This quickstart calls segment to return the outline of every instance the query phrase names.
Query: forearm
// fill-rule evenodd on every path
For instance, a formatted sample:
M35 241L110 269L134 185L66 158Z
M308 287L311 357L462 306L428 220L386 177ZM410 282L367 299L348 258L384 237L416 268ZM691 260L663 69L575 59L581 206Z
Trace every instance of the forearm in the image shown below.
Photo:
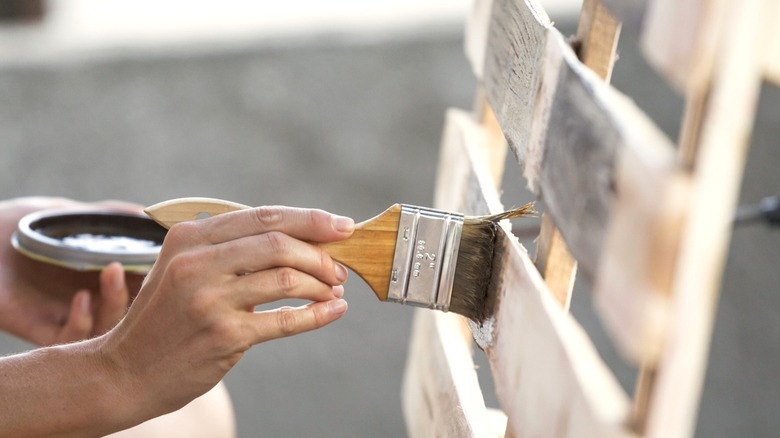
M0 358L0 430L4 435L17 437L38 436L99 436L129 427L138 422L133 420L132 401L128 399L102 361L97 349L100 340L94 339L86 342L39 349L27 353Z

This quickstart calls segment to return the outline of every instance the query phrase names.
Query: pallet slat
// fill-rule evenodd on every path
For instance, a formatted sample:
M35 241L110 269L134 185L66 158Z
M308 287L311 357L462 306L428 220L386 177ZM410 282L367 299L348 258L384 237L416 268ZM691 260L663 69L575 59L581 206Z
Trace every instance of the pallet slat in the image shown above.
M499 399L511 423L511 430L519 436L566 436L584 431L600 437L631 436L625 427L630 409L628 399L578 323L555 301L525 250L507 228L509 224L504 224L498 237L493 277L498 280L491 285L490 300L495 310L494 316L480 325L471 323L477 342L488 355ZM489 177L476 169L471 177L464 208L469 215L500 211L501 207L495 187L489 184Z
M471 354L471 335L460 316L422 309L417 309L415 315L403 385L403 407L408 435L413 438L426 438L436 436L459 437L499 437L495 419L496 413L486 410Z
M409 437L447 436L468 437L501 436L505 427L498 412L486 409L476 373L471 351L471 334L462 317L454 314L444 314L427 310L417 310L407 362L402 395L405 418ZM479 153L476 145L484 146L492 137L487 129L476 123L471 114L458 110L448 110L442 140L434 206L438 208L456 211L461 210L473 166L483 168L482 173L488 174L483 154Z
M507 230L499 234L495 274L502 279L495 292L499 305L494 324L494 339L486 350L491 364L498 395L511 423L511 428L517 436L577 436L582 433L600 437L631 436L625 427L630 409L628 399L618 384L614 376L601 359L584 331L550 294L524 249Z
M708 97L699 124L698 138L687 218L680 241L680 253L676 265L676 273L672 288L673 296L670 332L658 369L647 420L647 437L683 437L692 435L706 367L709 344L716 312L718 293L732 228L732 218L737 202L759 94L764 63L763 28L769 4L761 0L732 1L728 12L729 20L722 31L730 36L719 52Z
M515 10L497 0L491 26L501 26L501 22L521 23L526 19L536 24L526 26L543 33L544 50L511 51L505 48L541 43L539 39L523 39L525 33L491 32L491 44L504 48L490 48L487 57L495 62L486 64L484 85L493 105L501 105L502 111L495 111L504 132L522 164L530 188L541 195L546 213L550 214L583 272L597 282L596 299L601 315L624 356L636 363L657 357L664 334L668 299L669 263L656 263L655 255L673 261L675 246L671 243L658 245L678 236L683 207L676 196L663 197L661 192L644 193L636 189L652 181L663 187L679 185L672 144L640 109L581 63L559 32L536 20L537 14L513 3ZM509 79L489 70L498 66L512 66L524 62L539 65L538 86L528 90L529 96L510 86L527 82ZM621 256L601 259L608 238L610 251ZM653 235L661 240L645 240L634 246L637 236ZM531 120L530 132L517 128L525 120ZM516 16L496 18L498 9ZM624 195L633 191L646 196L631 198ZM622 270L621 263L631 263L633 270ZM527 101L535 102L531 108L523 104ZM522 115L517 111L530 111L531 115ZM611 281L614 272L622 274ZM530 62L527 53L534 53ZM500 55L512 58L499 60Z
M769 9L766 16L767 22L765 27L768 32L767 41L767 53L765 56L766 63L764 72L766 80L772 83L776 86L780 86L780 26L777 24L780 23L780 4L771 1L767 4Z
M485 91L489 102L503 130L509 145L515 154L522 161L529 140L537 89L539 85L547 31L552 25L546 14L534 0L494 0L489 28L483 77Z
M706 87L709 82L712 69L721 36L722 23L726 18L726 3L730 0L649 0L646 9L640 41L640 45L648 62L682 93L687 93L698 88Z
M467 18L466 25L464 32L464 51L467 59L475 76L478 80L483 77L485 57L485 51L487 46L488 30L493 0L474 0L471 12Z

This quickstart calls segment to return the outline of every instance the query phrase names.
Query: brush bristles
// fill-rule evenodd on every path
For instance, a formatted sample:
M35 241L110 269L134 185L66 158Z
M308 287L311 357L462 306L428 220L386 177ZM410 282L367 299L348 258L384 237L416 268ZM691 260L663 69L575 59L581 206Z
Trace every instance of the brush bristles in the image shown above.
M482 322L486 317L486 298L493 268L493 260L498 222L504 219L512 219L536 214L532 203L494 215L473 217L465 217L457 260L456 268L449 310L467 317L476 322Z

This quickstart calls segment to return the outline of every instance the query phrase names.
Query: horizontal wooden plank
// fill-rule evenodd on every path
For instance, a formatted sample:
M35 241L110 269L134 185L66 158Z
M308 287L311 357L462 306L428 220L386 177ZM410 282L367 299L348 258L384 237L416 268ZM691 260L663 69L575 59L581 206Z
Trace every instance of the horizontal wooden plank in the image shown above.
M636 129L635 134L645 140L630 143L620 151L615 168L615 191L598 272L593 289L595 305L608 332L614 340L625 358L637 365L651 366L659 359L669 324L670 292L690 188L690 181L686 174L676 167L673 151L665 146L663 139L651 141L652 132Z

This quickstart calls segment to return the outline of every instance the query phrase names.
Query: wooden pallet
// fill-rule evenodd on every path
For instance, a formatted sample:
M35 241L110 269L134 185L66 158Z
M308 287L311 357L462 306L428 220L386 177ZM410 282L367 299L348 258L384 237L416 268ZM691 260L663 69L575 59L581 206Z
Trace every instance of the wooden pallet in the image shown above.
M503 211L498 192L508 148L514 153L521 171L544 213L533 259L505 223L499 234L491 294L495 302L492 316L481 324L467 323L460 316L420 310L415 317L403 390L404 413L410 437L513 436L673 437L693 435L723 266L762 80L780 83L780 31L780 2L765 0L584 0L575 44L556 30L537 0L476 0L466 31L465 52L479 81L474 111L448 110L441 149L434 206L475 215ZM631 27L648 62L686 98L680 139L672 141L627 97L608 85L621 26ZM633 394L627 394L599 355L588 335L567 310L577 270L592 282L595 307L619 353L640 370ZM472 338L488 358L502 412L486 408L474 366Z

